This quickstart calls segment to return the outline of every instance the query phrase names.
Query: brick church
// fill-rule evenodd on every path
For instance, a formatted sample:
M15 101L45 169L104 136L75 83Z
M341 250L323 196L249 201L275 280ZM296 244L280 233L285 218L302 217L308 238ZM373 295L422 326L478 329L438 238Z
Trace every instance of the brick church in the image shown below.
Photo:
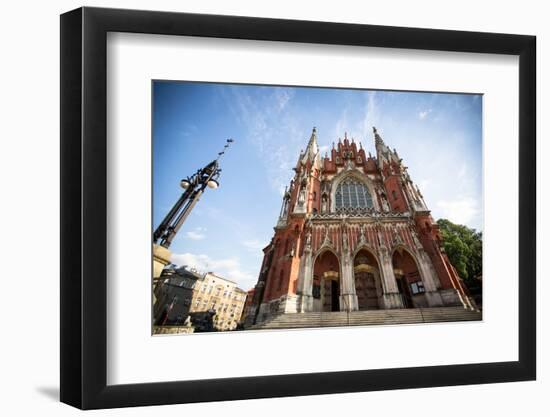
M264 256L247 321L259 323L281 314L294 313L451 306L474 307L465 287L442 247L441 236L419 189L413 182L396 150L388 147L374 127L373 131L376 151L376 157L366 153L362 146L346 136L331 148L330 154L320 157L315 127L306 148L300 155L294 170L295 174L284 194L282 205L271 242L264 249Z

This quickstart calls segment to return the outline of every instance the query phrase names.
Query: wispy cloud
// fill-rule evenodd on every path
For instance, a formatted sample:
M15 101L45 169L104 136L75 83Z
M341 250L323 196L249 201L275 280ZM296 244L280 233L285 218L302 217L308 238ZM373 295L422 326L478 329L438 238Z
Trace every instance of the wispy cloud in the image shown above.
M201 240L205 238L207 234L203 233L207 230L206 229L201 227L198 227L194 229L194 230L186 232L185 236L190 239L193 240Z
M469 197L460 197L453 200L441 200L436 203L441 212L443 217L448 219L455 223L469 225L479 213L479 205L476 199Z
M297 159L300 149L308 139L308 131L302 120L297 117L292 110L292 100L295 94L293 89L287 88L275 89L272 93L253 96L250 92L237 87L230 89L231 97L225 97L230 101L232 110L237 118L246 130L246 139L256 150L260 160L264 162L267 172L271 187L280 192L290 180L293 166Z
M432 111L432 109L429 109L421 111L418 114L418 118L421 120L423 120L427 118L428 116Z
M287 88L280 88L276 90L275 91L274 96L278 110L281 111L283 110L294 95L294 90Z
M365 94L366 98L365 105L364 115L362 123L362 131L361 133L363 137L367 137L372 131L372 126L378 126L378 128L384 128L380 126L381 118L381 114L377 99L377 91L370 91Z
M205 254L182 253L180 254L174 253L171 258L171 262L179 266L186 266L193 268L202 273L211 272L224 278L237 282L240 287L245 290L251 288L255 283L258 277L245 269L244 270L239 257L235 257L215 259Z

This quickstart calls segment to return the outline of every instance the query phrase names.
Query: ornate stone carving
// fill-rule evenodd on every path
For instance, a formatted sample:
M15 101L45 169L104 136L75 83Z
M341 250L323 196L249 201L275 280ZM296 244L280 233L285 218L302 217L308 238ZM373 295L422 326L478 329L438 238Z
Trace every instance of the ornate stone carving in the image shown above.
M395 245L398 245L403 244L403 241L400 234L398 229L394 223L392 226L392 235L394 242Z
M310 252L311 250L311 228L308 228L308 230L306 234L306 237L305 246L304 250Z
M298 201L297 201L299 206L303 206L305 204L306 198L306 189L302 187L299 193Z
M366 243L365 230L365 226L366 225L362 224L360 226L360 234L359 245L363 245Z
M332 243L329 234L329 228L326 224L324 227L325 234L324 232L324 239L322 245L323 246L332 246Z
M383 235L381 229L380 225L378 228L377 226L377 231L378 243L380 247L385 247L385 243Z
M379 191L380 198L382 206L383 211L387 213L388 212L390 211L389 203L388 202L385 193L381 191Z
M346 225L343 225L342 242L342 246L344 253L345 253L349 252L349 245L348 238L347 229Z
M410 217L410 213L406 212L403 213L399 212L381 212L371 208L341 207L343 208L338 208L336 212L332 212L318 213L313 214L312 219L340 219L345 216L349 218L371 218L375 219L384 218L395 218L406 219Z

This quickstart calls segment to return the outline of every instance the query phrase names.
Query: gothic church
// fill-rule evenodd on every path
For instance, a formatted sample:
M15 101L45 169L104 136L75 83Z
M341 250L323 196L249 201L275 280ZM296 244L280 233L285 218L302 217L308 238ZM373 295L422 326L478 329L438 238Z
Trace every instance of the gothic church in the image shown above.
M377 130L373 128L376 156L367 155L361 145L346 137L331 148L330 155L320 156L315 127L306 148L299 156L294 177L284 194L282 206L272 240L264 250L264 257L247 321L260 323L276 315L288 313L343 311L448 306L463 306L469 309L475 308L465 286L443 250L441 236L419 189L412 181L402 160L395 149L391 150L384 142Z

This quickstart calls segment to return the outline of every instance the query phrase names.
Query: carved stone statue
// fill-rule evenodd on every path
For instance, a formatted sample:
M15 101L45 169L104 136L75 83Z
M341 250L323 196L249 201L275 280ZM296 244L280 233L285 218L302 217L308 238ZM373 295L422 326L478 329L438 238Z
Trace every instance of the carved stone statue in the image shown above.
M343 250L344 252L348 252L349 250L349 244L348 239L347 228L345 224L344 223L343 228L342 238Z
M305 250L307 251L311 251L311 235L312 237L311 229L308 229L307 234L306 232Z
M392 233L395 244L402 244L403 242L400 234L395 224L393 225L392 226Z
M329 228L326 224L324 227L325 233L324 238L323 245L331 245L332 243L329 234Z
M384 244L384 240L380 227L377 228L377 233L379 246L385 246Z
M363 224L361 224L360 227L360 243L362 244L366 243L365 229L365 225Z
M298 205L302 206L305 204L306 198L306 189L303 185L302 188L300 190L298 198Z

